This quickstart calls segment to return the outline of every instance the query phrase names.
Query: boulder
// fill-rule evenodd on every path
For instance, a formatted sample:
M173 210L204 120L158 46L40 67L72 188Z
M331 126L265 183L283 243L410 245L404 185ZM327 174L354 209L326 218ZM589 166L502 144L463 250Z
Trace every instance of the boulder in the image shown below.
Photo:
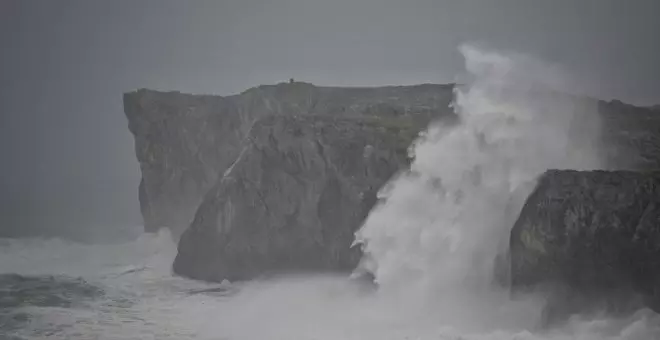
M307 115L291 116L274 115L260 119L255 123L237 160L207 193L190 227L181 237L173 267L175 273L192 278L219 282L226 279L230 281L253 279L273 274L304 272L351 272L362 256L359 247L351 247L355 233L377 200L376 193L394 174L408 166L408 147L425 125L416 122L410 117L361 117L351 118L323 115L311 116Z
M552 295L550 311L563 314L584 310L620 312L630 311L643 306L657 308L660 300L660 172L550 170L541 176L535 189L527 199L511 232L510 245L511 283L515 290L528 289L549 289Z

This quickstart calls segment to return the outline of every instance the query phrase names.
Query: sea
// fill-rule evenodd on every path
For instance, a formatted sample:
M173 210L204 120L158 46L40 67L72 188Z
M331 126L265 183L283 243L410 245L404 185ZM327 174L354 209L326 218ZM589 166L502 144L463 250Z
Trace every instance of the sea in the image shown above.
M622 317L593 312L567 316L562 322L549 325L543 322L548 297L539 292L511 294L501 259L506 252L511 225L538 175L549 168L584 169L602 168L598 117L585 105L553 96L538 96L539 90L567 88L570 78L555 66L518 53L492 50L472 44L458 48L465 59L466 74L456 92L453 107L462 120L456 127L435 123L410 148L414 161L409 171L396 175L380 192L380 201L357 232L354 245L361 247L366 255L356 271L372 273L376 286L345 276L304 273L249 282L204 283L174 275L171 269L177 246L167 229L155 234L142 234L128 241L111 243L81 243L58 238L0 239L0 339L118 339L315 340L416 340L427 339L460 340L660 339L660 316L646 308Z

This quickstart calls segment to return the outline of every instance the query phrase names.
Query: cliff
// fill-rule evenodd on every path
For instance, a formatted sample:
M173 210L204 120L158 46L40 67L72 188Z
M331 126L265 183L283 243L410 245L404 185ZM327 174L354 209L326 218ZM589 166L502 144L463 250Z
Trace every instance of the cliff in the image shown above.
M452 114L448 106L452 97L453 85L427 85L356 88L320 87L305 83L296 82L253 88L237 95L224 97L207 95L192 95L175 92L161 92L143 89L124 94L124 110L129 122L129 128L135 138L135 150L142 174L139 190L139 199L146 232L154 232L163 227L171 228L175 236L179 236L189 225L206 192L217 182L228 167L235 161L242 149L242 142L256 120L269 115L328 115L346 117L378 116L392 118L406 116L425 124L435 117Z
M146 231L155 231L163 227L171 228L176 237L181 236L173 271L182 275L205 280L243 280L279 272L294 271L351 271L360 259L359 249L349 248L355 231L376 201L375 192L394 174L408 164L404 151L432 119L456 117L448 106L452 97L453 85L428 85L370 88L348 88L318 87L304 82L257 87L234 96L225 97L139 90L124 95L125 112L136 143L136 153L142 172L139 196ZM606 169L657 170L660 166L660 120L653 110L635 107L618 102L603 102L583 98L586 107L598 109L602 119ZM561 209L543 212L523 223L535 196L540 200L564 183L542 180L536 195L530 198L512 234L511 262L515 269L512 280L518 286L551 280L556 277L533 274L545 267L523 261L529 255L515 241L534 220L548 214L560 214ZM599 191L601 183L594 180L581 191L567 191L566 201L599 216L599 205L591 202L586 192ZM635 181L621 182L624 192L636 197ZM547 224L547 231L561 233L565 224ZM634 214L631 206L611 214ZM571 274L563 273L561 278L571 278Z
M525 203L513 228L510 241L512 286L519 290L542 286L550 287L553 297L550 307L553 313L568 313L592 308L596 310L609 309L614 312L620 312L645 306L655 308L660 307L660 225L660 172L551 170L541 176L535 189Z
M302 271L349 272L355 268L362 255L359 247L350 248L355 232L375 203L377 190L394 174L408 165L407 149L419 131L425 127L424 122L417 122L410 116L396 118L366 117L349 118L324 115L301 116L268 116L255 122L240 156L221 180L209 190L189 229L182 235L173 268L176 273L198 279L215 281L228 280L245 280L276 273Z

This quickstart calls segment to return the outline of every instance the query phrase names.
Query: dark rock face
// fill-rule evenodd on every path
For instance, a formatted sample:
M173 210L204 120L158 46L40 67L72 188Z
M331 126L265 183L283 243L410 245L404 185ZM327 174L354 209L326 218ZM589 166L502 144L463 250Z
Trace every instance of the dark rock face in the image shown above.
M343 118L328 116L269 116L256 122L240 155L221 180L208 192L191 225L181 237L174 267L175 273L193 278L214 281L251 279L270 274L302 271L349 272L354 269L361 257L360 247L351 247L355 232L376 202L376 192L395 173L409 164L407 149L424 125L415 123L412 118Z
M452 98L453 85L427 85L369 88L347 88L317 87L306 83L295 82L254 88L237 95L225 97L204 95L191 95L174 92L160 92L142 89L124 95L124 110L129 122L129 128L135 137L136 155L141 167L142 178L139 190L139 198L146 232L154 232L163 227L169 227L175 236L180 235L190 223L205 194L222 176L239 155L242 149L243 141L255 121L268 115L329 115L345 117L375 116L385 118L408 117L418 123L425 124L435 117L451 114L451 110L448 106Z
M657 308L660 300L660 172L551 170L540 177L537 187L528 198L513 228L510 241L511 261L511 278L513 287L520 289L542 286L552 287L554 296L550 307L553 313L568 313L592 308L620 312L645 306Z

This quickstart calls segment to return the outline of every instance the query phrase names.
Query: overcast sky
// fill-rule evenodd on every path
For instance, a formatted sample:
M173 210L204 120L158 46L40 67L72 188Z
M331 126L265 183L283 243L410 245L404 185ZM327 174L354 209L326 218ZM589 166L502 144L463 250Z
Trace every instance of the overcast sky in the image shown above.
M139 170L122 108L121 93L141 87L199 93L231 94L259 84L280 82L292 77L322 85L372 85L452 82L463 68L457 45L470 41L532 54L561 65L583 81L585 93L606 99L615 98L642 105L660 103L660 0L324 0L147 1L111 0L48 1L0 0L0 195L4 203L20 200L57 208L59 220L89 220L99 224L140 223L137 199Z

